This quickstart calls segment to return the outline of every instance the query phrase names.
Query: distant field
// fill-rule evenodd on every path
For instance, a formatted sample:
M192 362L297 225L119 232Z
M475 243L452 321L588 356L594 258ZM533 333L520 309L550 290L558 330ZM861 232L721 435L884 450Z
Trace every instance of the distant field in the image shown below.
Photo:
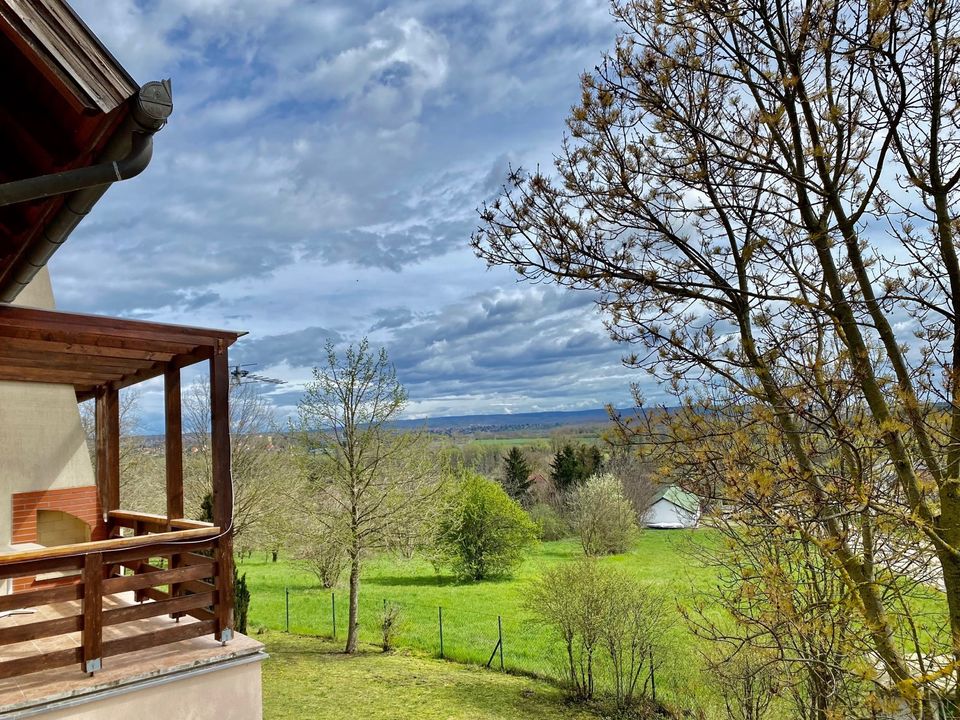
M545 449L550 449L550 442L549 438L543 437L519 437L515 438L503 437L491 437L489 438L471 438L468 443L491 447L508 448L515 446L520 447L535 446ZM597 439L592 437L591 441Z
M406 561L384 558L367 563L361 591L361 640L377 642L377 617L385 600L404 608L399 644L439 655L439 607L443 612L445 657L483 665L489 660L498 639L497 616L501 618L504 641L504 665L507 670L550 677L558 676L557 647L546 630L533 623L524 603L530 581L548 567L581 558L580 546L574 541L542 543L511 579L461 585L448 575L437 575L429 563L418 559ZM280 631L286 627L285 590L289 589L290 632L333 636L331 592L320 589L312 575L292 561L269 562L260 554L241 563L240 570L246 573L252 596L250 612L250 632L261 626ZM679 603L692 600L697 590L708 587L716 580L713 571L700 565L695 559L697 545L717 542L707 530L687 531L645 532L630 553L605 559L604 563L625 568L641 579L664 586ZM702 706L716 710L716 699L702 674L702 663L693 638L677 613L656 679L659 699L680 707ZM338 638L343 639L346 627L347 596L342 589L335 593ZM499 666L498 654L492 664Z
M564 705L561 693L556 687L544 682L406 654L384 654L372 648L363 648L358 656L350 657L338 653L339 645L317 638L269 632L256 638L266 644L270 657L263 666L264 720L525 720L530 717L545 720L589 720L597 716Z

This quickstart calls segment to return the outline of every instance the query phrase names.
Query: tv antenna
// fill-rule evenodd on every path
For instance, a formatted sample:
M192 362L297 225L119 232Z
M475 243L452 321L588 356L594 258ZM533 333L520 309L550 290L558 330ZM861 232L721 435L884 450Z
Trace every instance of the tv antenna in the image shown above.
M245 368L257 366L256 362L240 365L234 366L230 373L231 377L232 383L237 386L245 384L257 383L279 385L285 384L286 381L276 378L264 376L253 372Z

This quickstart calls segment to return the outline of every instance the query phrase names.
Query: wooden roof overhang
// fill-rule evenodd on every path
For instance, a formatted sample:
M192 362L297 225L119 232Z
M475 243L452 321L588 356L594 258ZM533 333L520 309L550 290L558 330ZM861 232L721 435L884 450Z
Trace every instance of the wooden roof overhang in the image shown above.
M130 126L140 88L64 0L0 0L0 65L3 69L3 90L0 97L0 184L79 169L122 156L131 145ZM86 203L72 202L69 195L62 194L0 207L0 295L19 292L18 277L38 263L30 254L44 243L44 238L61 213L71 210L82 215L89 211ZM61 231L51 241L62 243Z
M162 375L169 369L179 369L226 353L227 348L245 333L71 313L0 304L0 381L14 381L73 385L79 402L94 398L98 387L122 388Z

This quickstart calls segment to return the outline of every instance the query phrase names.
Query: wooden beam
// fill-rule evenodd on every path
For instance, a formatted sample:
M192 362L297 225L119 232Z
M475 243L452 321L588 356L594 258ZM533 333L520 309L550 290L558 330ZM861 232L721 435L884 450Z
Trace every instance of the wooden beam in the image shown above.
M104 397L104 412L105 416L104 429L106 435L105 450L104 498L105 502L103 509L106 513L120 508L120 415L119 392L114 386L108 385L105 390Z
M83 651L83 664L85 672L92 673L101 669L102 657L102 624L103 574L103 556L98 553L92 553L85 556L83 576L84 595L83 602L83 627L81 635L81 643Z
M165 371L165 457L167 508L167 520L182 518L184 513L183 488L183 451L182 428L181 387L181 369L173 367Z
M229 395L229 384L230 380L227 350L224 343L210 360L211 422L211 437L213 488L213 516L214 524L226 530L218 542L216 551L217 567L216 589L218 593L216 638L224 642L231 639L233 631L233 565L232 528L233 496L231 470Z
M210 359L211 425L213 513L213 523L222 528L230 528L232 517L232 495L229 414L229 387L230 377L226 350L224 349Z

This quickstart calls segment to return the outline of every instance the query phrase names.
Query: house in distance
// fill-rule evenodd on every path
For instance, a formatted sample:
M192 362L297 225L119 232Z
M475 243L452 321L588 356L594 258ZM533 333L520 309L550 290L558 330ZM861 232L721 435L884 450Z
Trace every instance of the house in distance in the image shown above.
M649 509L644 517L644 525L649 528L658 529L677 529L697 527L701 514L700 499L695 495L686 491L675 485L665 485L658 490L651 500Z

